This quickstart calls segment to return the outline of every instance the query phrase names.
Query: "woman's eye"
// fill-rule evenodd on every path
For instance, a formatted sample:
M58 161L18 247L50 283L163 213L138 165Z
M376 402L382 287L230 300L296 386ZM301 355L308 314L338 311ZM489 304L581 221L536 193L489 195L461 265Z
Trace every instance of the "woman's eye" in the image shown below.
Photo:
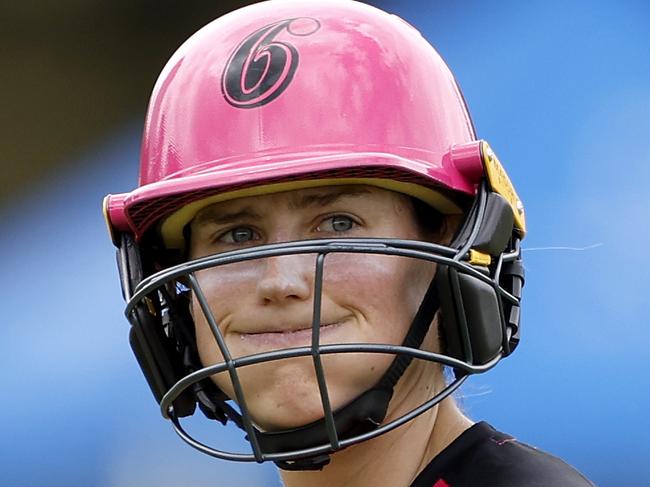
M319 231L332 232L338 233L339 232L345 232L350 230L356 225L355 221L351 218L344 215L336 215L324 220L318 228Z
M245 243L252 240L256 240L258 238L256 232L250 228L244 227L237 227L226 232L221 235L218 240L222 242L229 243Z

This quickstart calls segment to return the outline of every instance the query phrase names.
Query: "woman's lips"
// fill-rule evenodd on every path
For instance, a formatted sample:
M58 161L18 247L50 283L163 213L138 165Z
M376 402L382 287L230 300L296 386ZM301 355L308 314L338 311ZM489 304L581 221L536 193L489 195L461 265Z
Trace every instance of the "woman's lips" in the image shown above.
M241 340L248 345L256 347L265 347L282 348L302 346L307 346L311 345L312 333L312 327L293 331L266 332L258 333L240 333ZM341 327L342 322L330 323L332 324L321 325L320 330L320 342Z

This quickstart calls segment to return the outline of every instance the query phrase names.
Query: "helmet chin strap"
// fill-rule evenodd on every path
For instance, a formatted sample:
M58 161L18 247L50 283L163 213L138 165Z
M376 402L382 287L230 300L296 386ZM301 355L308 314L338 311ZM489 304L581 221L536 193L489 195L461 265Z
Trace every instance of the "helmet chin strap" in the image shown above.
M350 438L373 430L380 426L385 417L396 384L410 363L413 357L409 355L398 355L375 386L360 395L332 414L337 434L340 439ZM279 453L322 445L330 442L324 417L309 424L291 429L269 432L255 432L260 446L265 453ZM439 307L439 302L434 278L431 282L407 333L402 345L411 348L419 348ZM328 454L321 454L316 456L290 460L274 461L278 467L285 470L320 470L331 461ZM220 413L242 428L241 415L221 399L197 395L203 410L207 409L214 413L216 406ZM217 404L207 404L216 399Z

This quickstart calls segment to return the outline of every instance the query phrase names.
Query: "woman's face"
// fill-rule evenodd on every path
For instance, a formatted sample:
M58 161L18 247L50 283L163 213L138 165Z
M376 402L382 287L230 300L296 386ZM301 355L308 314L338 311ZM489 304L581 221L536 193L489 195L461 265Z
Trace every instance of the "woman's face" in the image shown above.
M330 186L236 199L212 205L199 212L191 224L190 258L195 258L226 251L265 244L316 238L384 237L423 240L432 237L423 233L416 220L410 199L397 193L368 186ZM307 254L260 259L211 268L197 273L197 278L232 356L239 357L267 351L310 345L314 290L315 254ZM434 273L435 265L418 260L382 255L333 253L327 256L324 268L320 338L320 344L349 343L401 344ZM300 357L237 368L249 411L261 429L273 431L303 425L322 417L323 413L312 357ZM377 383L394 358L388 354L347 353L322 356L331 406L336 410ZM204 366L222 362L223 357L196 299L191 299L199 353ZM227 372L212 376L215 382L230 398L235 396Z

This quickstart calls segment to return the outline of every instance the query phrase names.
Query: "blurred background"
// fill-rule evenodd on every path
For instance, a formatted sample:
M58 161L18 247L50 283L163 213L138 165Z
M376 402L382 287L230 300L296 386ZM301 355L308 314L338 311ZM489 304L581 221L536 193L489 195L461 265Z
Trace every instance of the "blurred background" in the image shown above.
M648 298L650 267L640 245L650 240L650 156L647 148L650 120L650 5L644 0L598 1L382 1L368 2L402 16L418 28L442 54L461 84L480 137L489 141L509 171L526 205L530 233L525 243L527 268L522 343L516 354L486 376L470 379L458 399L473 419L483 419L529 443L563 457L601 486L650 486L650 404ZM136 184L140 134L149 93L162 66L178 45L201 26L228 10L253 2L145 0L126 2L62 0L55 2L4 2L0 5L2 58L0 125L0 302L4 315L0 345L0 486L147 486L280 485L273 467L223 463L204 456L184 445L163 420L130 351L114 256L100 211L103 195L131 190Z

